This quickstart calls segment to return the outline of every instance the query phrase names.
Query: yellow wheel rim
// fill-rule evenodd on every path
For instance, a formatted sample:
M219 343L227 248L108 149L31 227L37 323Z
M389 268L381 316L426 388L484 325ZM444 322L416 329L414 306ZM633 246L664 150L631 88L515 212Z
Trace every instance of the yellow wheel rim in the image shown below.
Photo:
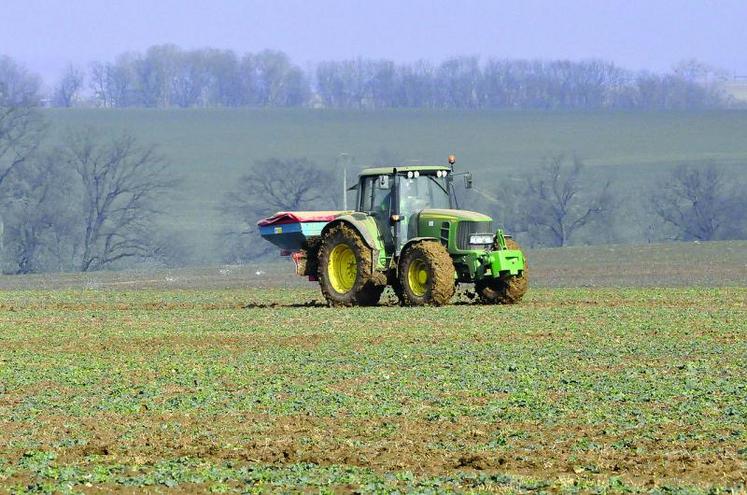
M343 243L335 247L332 251L329 258L328 267L329 280L335 291L341 294L349 292L353 287L355 283L357 275L357 262L355 254L351 248Z
M408 282L411 292L419 297L424 295L427 289L428 277L428 273L426 265L422 260L413 260L408 267Z

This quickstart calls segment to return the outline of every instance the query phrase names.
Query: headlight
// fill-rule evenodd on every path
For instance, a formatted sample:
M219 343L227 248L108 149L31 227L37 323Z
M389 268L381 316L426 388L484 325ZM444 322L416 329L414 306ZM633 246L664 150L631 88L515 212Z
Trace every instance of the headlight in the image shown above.
M469 244L476 245L489 245L493 243L493 234L477 234L475 235L471 235L469 239Z

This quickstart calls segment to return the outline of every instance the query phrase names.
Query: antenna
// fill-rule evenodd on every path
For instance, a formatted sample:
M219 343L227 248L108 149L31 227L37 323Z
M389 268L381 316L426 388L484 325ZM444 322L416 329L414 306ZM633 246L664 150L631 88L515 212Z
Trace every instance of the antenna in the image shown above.
M343 211L348 209L347 202L347 169L348 165L352 162L353 157L349 154L344 152L338 154L336 161L338 165L342 162L343 164L342 194Z

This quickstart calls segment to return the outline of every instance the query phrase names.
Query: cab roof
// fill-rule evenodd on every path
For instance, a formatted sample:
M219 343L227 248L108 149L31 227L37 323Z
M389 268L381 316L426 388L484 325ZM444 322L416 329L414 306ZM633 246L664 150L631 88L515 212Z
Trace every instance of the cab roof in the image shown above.
M445 170L450 171L452 166L446 165L412 165L410 166L395 166L379 167L367 168L361 171L360 176L386 175L393 173L393 169L396 168L398 172L421 171L432 171Z

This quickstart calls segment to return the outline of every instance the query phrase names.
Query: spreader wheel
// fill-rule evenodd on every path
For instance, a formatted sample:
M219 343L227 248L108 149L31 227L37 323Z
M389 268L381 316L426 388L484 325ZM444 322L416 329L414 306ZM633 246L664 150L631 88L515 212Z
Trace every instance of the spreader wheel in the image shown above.
M528 289L528 272L526 264L526 257L524 257L525 261L525 268L520 276L514 276L506 275L497 279L493 278L487 278L479 280L475 283L475 288L480 300L484 304L513 304L519 302ZM513 250L521 250L520 245L511 239L506 239L506 248Z
M402 299L404 305L416 306L429 305L439 306L447 304L455 294L455 269L451 258L445 247L437 241L421 241L410 246L403 253L400 260L398 281Z
M343 224L332 227L324 236L319 252L319 264L318 271L321 290L328 303L332 306L376 305L385 287L385 278L382 284L383 274L372 272L373 250L367 246L359 234L350 226Z

